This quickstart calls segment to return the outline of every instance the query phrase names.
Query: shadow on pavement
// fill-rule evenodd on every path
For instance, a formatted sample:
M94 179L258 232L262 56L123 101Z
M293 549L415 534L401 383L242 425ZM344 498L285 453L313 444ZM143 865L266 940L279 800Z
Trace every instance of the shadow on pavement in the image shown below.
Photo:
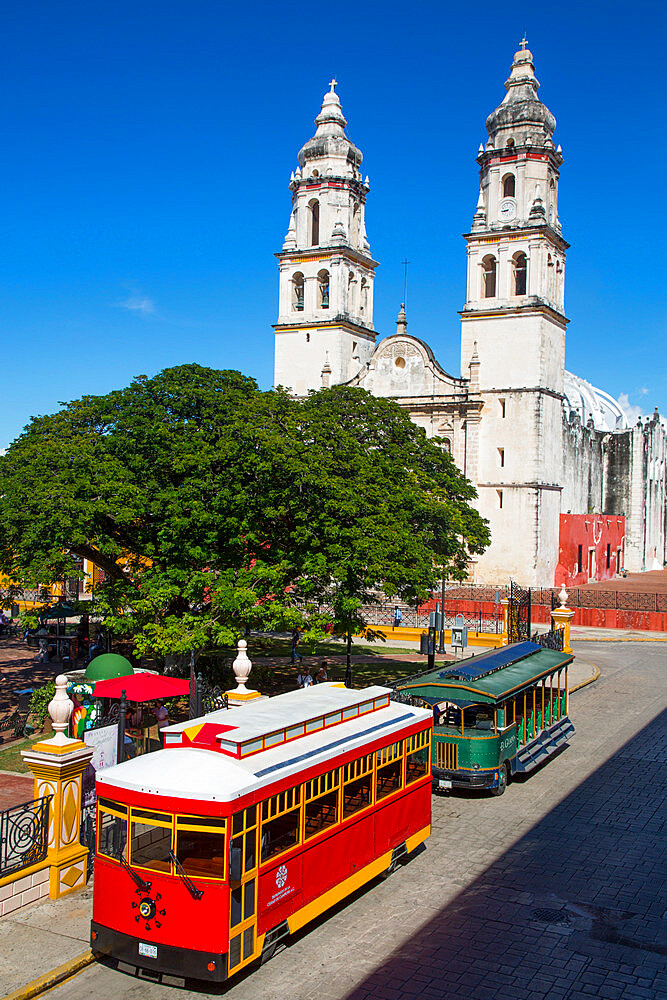
M664 778L667 753L667 712L663 712L592 774L444 909L348 995L348 1000L395 1000L464 998L468 1000L578 1000L593 997L624 1000L653 1000L664 995L665 983L661 983L667 951L662 920L666 908L664 872Z

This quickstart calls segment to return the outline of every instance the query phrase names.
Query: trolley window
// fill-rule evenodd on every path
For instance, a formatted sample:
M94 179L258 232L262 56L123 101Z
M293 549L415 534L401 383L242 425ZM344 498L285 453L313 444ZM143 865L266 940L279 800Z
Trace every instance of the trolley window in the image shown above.
M97 834L97 849L98 853L116 860L120 857L127 860L127 807L107 800L99 800L99 816Z
M343 820L372 804L373 764L374 754L370 754L351 762L343 767L343 781L342 816Z
M424 730L409 737L407 741L406 772L406 784L416 781L428 774L430 769L430 730Z
M232 818L232 833L230 857L230 881L238 881L245 874L253 870L257 864L257 835L258 811L256 806L252 806L234 814Z
M225 879L225 842L226 824L224 819L203 817L180 816L176 817L176 855L187 875L193 877Z
M300 808L291 811L267 822L262 822L261 859L262 863L269 860L290 849L299 842Z
M265 862L288 850L297 844L300 838L301 810L301 786L296 786L266 800L262 804L261 847L261 861Z
M336 824L338 820L338 790L340 782L340 771L336 769L309 781L304 785L305 805L305 840L310 839L326 829Z
M398 742L376 751L376 763L377 767L376 780L376 800L379 800L399 790L402 786L403 756L404 742Z
M131 817L130 864L162 872L171 872L171 862L170 855L172 836L172 818L169 814L152 812L136 809L132 809Z

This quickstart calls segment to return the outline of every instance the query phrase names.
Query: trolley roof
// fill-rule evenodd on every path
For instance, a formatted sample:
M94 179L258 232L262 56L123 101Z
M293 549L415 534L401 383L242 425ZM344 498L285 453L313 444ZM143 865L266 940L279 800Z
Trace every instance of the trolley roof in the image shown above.
M460 705L499 701L528 687L557 670L566 666L574 659L571 655L544 648L534 642L522 642L497 649L449 665L445 668L425 672L396 683L397 690L423 697L431 703L447 700Z
M102 771L97 774L98 794L113 796L113 787L179 798L209 801L231 801L258 789L354 750L358 750L385 737L397 736L413 724L433 719L429 710L390 701L390 690L381 686L354 691L331 683L293 692L260 702L229 710L222 710L201 718L169 727L163 732L176 741L163 750L141 756ZM299 727L301 732L241 755L240 750L249 741L266 740L288 732ZM224 740L238 749L234 754L217 746ZM306 732L307 722L321 721L317 730ZM343 720L342 713L354 710L354 715ZM196 743L199 734L204 734L204 743Z

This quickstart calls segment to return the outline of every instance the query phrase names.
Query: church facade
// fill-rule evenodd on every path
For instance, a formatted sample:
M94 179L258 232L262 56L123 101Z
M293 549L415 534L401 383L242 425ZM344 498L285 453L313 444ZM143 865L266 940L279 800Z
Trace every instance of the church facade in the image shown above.
M572 584L613 577L623 567L633 572L663 567L666 559L666 485L667 433L657 412L633 425L614 398L565 370L564 276L567 248L557 208L562 152L554 142L555 118L539 98L532 55L523 42L513 61L504 100L487 118L488 139L477 155L480 177L479 199L467 235L466 299L461 314L461 376L451 375L440 366L427 342L408 334L404 307L399 311L396 333L378 341L373 325L373 279L376 266L367 237L365 211L370 182L361 172L362 154L345 135L346 123L333 80L315 122L318 130L299 152L297 169L291 176L292 211L280 263L279 317L275 327L275 382L299 395L338 383L361 387L376 395L394 398L431 437L437 435L478 491L477 507L490 524L492 541L487 551L470 566L471 581L498 584L510 578L525 586Z

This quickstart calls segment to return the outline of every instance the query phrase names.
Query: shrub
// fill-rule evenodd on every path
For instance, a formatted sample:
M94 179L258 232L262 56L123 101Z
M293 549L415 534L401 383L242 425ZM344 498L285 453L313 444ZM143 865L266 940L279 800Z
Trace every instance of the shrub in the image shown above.
M55 695L55 681L51 681L45 685L34 690L31 699L30 706L30 710L40 728L42 728L48 715L48 705Z

